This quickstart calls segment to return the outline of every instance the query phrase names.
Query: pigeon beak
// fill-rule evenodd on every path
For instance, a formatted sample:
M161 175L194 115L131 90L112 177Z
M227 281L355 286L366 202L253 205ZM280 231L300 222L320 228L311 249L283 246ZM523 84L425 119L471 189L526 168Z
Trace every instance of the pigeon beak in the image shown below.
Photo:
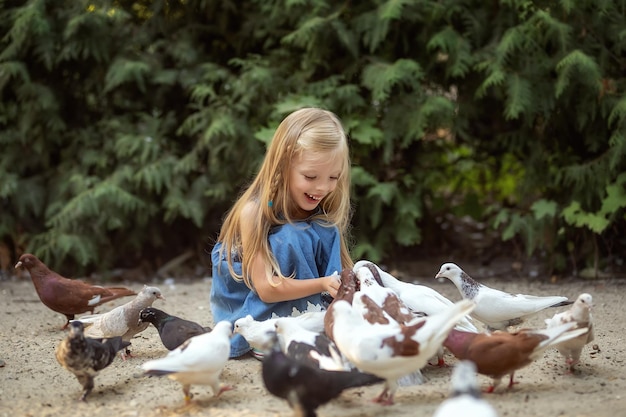
M161 295L158 295L157 298L163 300L161 301L166 301L165 297Z
M22 262L20 261L18 261L15 266L15 270L16 269L22 266Z

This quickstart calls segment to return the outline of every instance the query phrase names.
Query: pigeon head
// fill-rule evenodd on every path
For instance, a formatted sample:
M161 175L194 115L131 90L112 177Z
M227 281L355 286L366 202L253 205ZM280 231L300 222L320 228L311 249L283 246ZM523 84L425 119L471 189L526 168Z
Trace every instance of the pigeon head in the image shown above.
M150 299L153 301L157 299L161 299L161 300L165 301L165 297L163 297L161 292L159 288L156 287L144 286L140 292L138 296L144 299Z
M454 396L468 394L477 398L480 397L481 393L477 383L476 376L477 368L474 362L467 360L462 360L456 364L451 379L451 395Z
M236 333L240 333L250 326L253 322L254 320L252 316L251 315L247 315L247 316L237 319L234 323L234 328L233 332Z
M453 263L444 263L441 267L438 273L436 274L435 279L440 279L445 278L449 279L454 282L455 280L460 278L463 271L460 267Z
M148 323L153 323L153 324L157 323L159 319L163 319L167 316L164 312L153 307L146 307L140 311L139 318L139 322Z
M77 337L83 336L84 328L84 324L80 321L71 321L68 326L69 332L70 337Z
M359 284L359 288L365 288L374 285L384 286L382 283L379 272L375 266L371 263L367 263L362 267L356 270L356 274Z
M30 270L30 268L34 267L40 262L38 258L32 254L27 253L22 255L21 255L18 261L15 266L16 269L20 267L23 267Z
M336 295L335 300L347 300L351 302L355 292L360 289L360 285L355 273L352 269L345 269L341 272L340 279L341 282Z
M582 308L586 310L591 310L593 307L592 297L591 295L587 293L582 293L584 294L580 294L574 304L580 308Z
M230 321L224 320L222 320L217 323L211 333L224 334L228 335L228 337L231 337L233 333L233 325Z

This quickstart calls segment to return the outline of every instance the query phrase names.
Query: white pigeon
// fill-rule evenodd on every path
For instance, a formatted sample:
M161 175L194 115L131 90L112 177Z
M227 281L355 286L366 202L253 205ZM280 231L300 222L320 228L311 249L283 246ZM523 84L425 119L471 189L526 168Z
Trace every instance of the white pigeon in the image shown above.
M584 346L594 340L594 336L593 323L591 311L593 306L592 297L589 293L584 293L579 295L577 299L572 306L568 310L556 314L551 318L545 320L548 328L552 328L565 323L573 322L577 323L577 328L588 328L588 332L574 338L561 343L556 346L557 350L565 357L570 372L573 372L575 364L579 363L582 350Z
M275 331L275 324L279 317L276 317L264 320L256 320L250 315L236 320L234 323L234 329L233 333L240 334L244 337L250 346L256 350L263 351L271 342L268 332ZM311 331L320 332L324 331L324 321L325 311L319 312L306 312L297 316L280 317L280 319L285 319L297 321L300 326Z
M368 322L361 313L361 298L358 291L353 300L353 305L343 300L335 300L332 312L334 321L333 330L333 338L340 350L360 371L376 375L385 379L385 388L374 401L384 404L393 404L394 396L398 386L398 379L424 367L430 358L436 354L450 331L460 319L475 307L475 302L463 299L444 312L417 320L411 325L402 325L393 321L386 324Z
M481 391L478 385L476 375L476 365L472 362L468 360L463 360L456 364L452 374L451 381L450 394L449 398L443 401L434 413L433 417L498 417L498 414L491 404L481 397Z
M152 305L155 300L160 299L165 300L160 291L157 287L144 286L135 298L131 301L115 308L106 313L84 316L77 319L83 323L86 328L84 333L86 337L97 338L109 338L117 336L121 336L123 341L129 342L134 336L147 328L150 323L139 320L141 310ZM123 351L122 356L125 360L125 355Z
M281 318L275 321L275 327L281 349L284 353L300 362L322 369L333 371L351 371L354 367L341 353L333 341L322 332L311 331L301 326L297 321Z
M141 365L146 375L162 376L166 375L171 379L181 383L186 404L190 403L192 396L190 390L192 385L209 385L214 395L218 396L223 392L233 388L220 382L220 375L229 358L230 350L230 338L232 334L232 324L227 321L219 321L211 332L198 335L187 340L179 347L172 351L166 356L162 358L148 361Z
M444 263L435 277L436 279L447 278L456 286L463 298L475 301L477 305L472 313L473 317L483 323L491 330L505 330L510 326L515 326L521 324L528 317L538 313L546 308L563 306L571 304L567 297L559 296L538 296L519 294L513 294L491 288L479 283L473 279L458 266L453 263Z

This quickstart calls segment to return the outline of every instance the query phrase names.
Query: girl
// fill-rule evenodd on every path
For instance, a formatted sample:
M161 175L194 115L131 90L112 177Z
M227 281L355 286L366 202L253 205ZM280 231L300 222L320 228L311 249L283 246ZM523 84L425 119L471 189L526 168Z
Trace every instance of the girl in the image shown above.
M316 108L304 108L291 113L279 125L270 144L259 172L251 184L239 198L225 218L217 242L212 251L213 277L210 299L214 321L227 320L233 322L249 314L256 320L264 320L272 317L297 315L307 311L319 311L323 309L321 293L327 292L334 298L339 286L338 272L353 265L347 248L346 237L351 213L350 198L350 164L347 138L339 119L331 112ZM231 357L241 356L251 349L243 337L237 334L231 340Z

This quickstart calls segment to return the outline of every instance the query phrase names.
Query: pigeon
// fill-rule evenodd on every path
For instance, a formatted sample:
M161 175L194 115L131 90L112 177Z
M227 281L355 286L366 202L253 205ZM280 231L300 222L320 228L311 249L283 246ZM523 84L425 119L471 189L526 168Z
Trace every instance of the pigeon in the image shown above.
M474 300L477 305L471 315L486 325L489 330L506 330L510 326L516 326L522 324L527 317L534 315L547 308L563 306L573 304L567 297L559 296L538 296L519 294L510 294L478 283L454 263L444 263L435 278L449 278L457 288L463 298Z
M594 340L594 334L591 311L593 306L591 294L584 293L579 295L577 299L569 310L556 314L551 318L545 320L548 328L552 328L564 323L575 322L579 328L587 328L588 332L584 333L577 337L561 343L555 346L561 355L565 357L570 372L574 372L574 366L579 362L582 350L584 346Z
M443 312L419 319L410 325L405 325L395 322L384 323L382 310L377 314L381 319L373 324L367 321L360 312L362 308L361 298L367 299L367 295L358 296L358 291L354 297L352 307L346 300L334 301L333 316L333 339L343 354L362 372L373 374L385 379L384 390L373 401L388 405L393 404L394 396L398 386L398 379L424 367L430 357L435 355L450 331L463 316L470 313L475 306L474 301L462 300Z
M575 329L577 323L571 322L547 329L522 329L513 333L502 331L496 331L492 333L478 333L468 332L452 329L443 345L459 360L469 360L474 362L479 373L492 378L492 385L485 391L491 393L496 389L505 375L510 375L509 388L514 385L514 373L542 356L546 349L579 336L587 332L587 328Z
M340 396L343 391L350 388L371 385L382 382L381 378L368 374L359 372L331 371L308 365L286 355L281 349L276 332L270 332L267 344L264 348L265 354L262 363L262 377L266 388L272 395L286 400L297 416L306 417L317 417L317 408Z
M93 314L96 307L121 297L136 295L136 292L124 287L105 287L88 284L82 281L66 278L51 270L33 254L26 253L20 256L15 268L23 267L28 270L37 293L42 303L52 310L65 315L67 320L62 329L66 329L70 321L74 319L76 314L89 312Z
M94 387L94 379L100 371L110 365L116 357L117 352L127 346L129 343L123 341L120 336L108 339L93 339L84 336L84 325L79 321L72 321L69 325L69 331L67 337L60 342L55 351L56 358L59 364L74 374L83 388L83 390L79 400L84 401Z
M190 391L192 385L210 385L214 396L219 396L222 392L234 389L230 385L222 384L220 380L220 375L229 358L230 350L230 339L232 335L232 324L227 321L221 321L216 324L211 332L201 334L193 337L184 342L181 346L170 352L165 357L148 361L140 365L146 376L162 376L166 375L171 379L181 383L184 395L185 404L189 404L193 396Z
M451 388L450 397L442 402L435 412L433 417L498 417L496 410L485 400L481 398L481 393L478 387L476 376L476 365L470 361L465 360L457 363L453 371L451 379Z
M96 338L109 338L117 336L121 336L124 341L130 341L132 337L146 329L149 325L149 323L140 322L139 317L140 311L149 306L157 299L165 300L160 291L157 287L144 286L137 296L131 301L115 308L106 313L89 316L80 317L79 320L86 326L85 335ZM122 353L122 358L126 359L127 350L126 354Z
M139 321L143 323L152 323L157 330L164 346L170 351L175 349L188 339L194 336L211 331L211 327L205 327L195 322L171 315L163 311L153 307L146 307L140 311L139 317Z
M275 324L279 317L276 317L264 320L256 320L250 315L236 320L234 323L234 333L242 335L251 347L261 352L268 343L268 332L275 331ZM306 312L297 316L292 316L280 317L281 320L293 320L299 323L300 326L311 331L319 332L323 331L325 311L319 312Z
M335 371L351 371L354 367L341 353L333 341L323 332L309 330L301 326L298 322L282 318L275 321L275 330L278 336L281 348L287 355L300 363L313 367Z

